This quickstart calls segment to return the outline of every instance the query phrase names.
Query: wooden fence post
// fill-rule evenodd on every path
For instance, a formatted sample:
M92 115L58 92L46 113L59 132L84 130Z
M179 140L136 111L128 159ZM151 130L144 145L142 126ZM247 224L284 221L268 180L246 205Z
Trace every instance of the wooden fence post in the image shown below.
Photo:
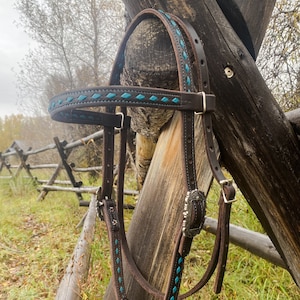
M217 3L209 0L199 1L192 0L180 1L158 1L151 1L151 7L160 8L186 18L191 22L202 39L207 56L212 88L217 97L217 110L215 114L214 126L216 135L220 144L223 162L232 174L281 255L296 282L300 285L300 261L299 208L300 152L295 133L269 91L257 69L255 62L228 23ZM180 148L181 141L179 121L176 116L170 124L161 134L128 234L130 248L140 269L157 288L163 288L166 283L171 254L174 244L174 236L181 224L182 200L184 196ZM153 299L144 293L130 276L129 272L125 272L129 299ZM265 10L257 10L258 7L252 7L258 12L255 16L260 22L267 23L275 1L261 1L261 8L265 5ZM126 7L131 17L142 9L148 7L149 3L142 1L125 0ZM203 191L209 182L210 176L204 161L205 153L202 153L199 170L206 182L199 185ZM198 155L204 142L200 140L195 141ZM114 299L110 287L104 299ZM261 29L260 23L256 22L256 33ZM232 76L226 75L226 68L230 69Z

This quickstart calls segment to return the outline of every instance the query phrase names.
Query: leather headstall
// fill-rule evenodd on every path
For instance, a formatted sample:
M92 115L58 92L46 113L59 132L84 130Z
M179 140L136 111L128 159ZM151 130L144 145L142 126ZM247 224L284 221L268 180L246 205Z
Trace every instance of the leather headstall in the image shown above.
M53 97L50 101L49 109L52 119L64 122L84 124L104 125L103 155L103 176L102 185L97 196L97 208L99 215L105 220L108 230L112 263L113 281L117 299L127 299L123 273L123 259L127 260L127 266L135 280L149 293L160 299L174 300L189 297L204 286L217 268L215 288L216 293L220 292L225 270L229 240L229 223L231 204L235 196L235 191L230 181L225 178L220 167L214 145L212 122L212 114L215 109L216 102L215 95L210 92L209 77L206 58L201 40L191 25L178 17L160 10L146 9L137 15L131 23L127 30L119 48L108 86L71 91ZM144 278L136 264L129 250L124 227L123 204L124 172L125 172L127 131L130 126L130 119L127 115L126 106L141 106L177 110L181 112L183 131L183 147L184 165L187 193L183 203L183 214L182 229L178 235L172 261L171 274L169 279L167 291L163 293L155 288ZM179 91L166 89L131 86L120 86L120 78L124 65L125 49L129 38L139 24L144 20L149 18L156 18L162 23L170 38L176 58L179 81ZM206 146L206 151L213 175L221 187L219 205L218 228L211 259L206 271L198 283L187 293L179 295L181 280L185 258L189 252L194 236L200 233L204 223L206 208L206 199L204 193L198 189L195 164L194 135L194 114L201 114ZM118 170L118 182L116 199L113 198L114 134L116 128L120 130L120 150ZM193 75L190 57L191 51L195 62L197 74ZM105 106L105 112L90 111L86 108Z

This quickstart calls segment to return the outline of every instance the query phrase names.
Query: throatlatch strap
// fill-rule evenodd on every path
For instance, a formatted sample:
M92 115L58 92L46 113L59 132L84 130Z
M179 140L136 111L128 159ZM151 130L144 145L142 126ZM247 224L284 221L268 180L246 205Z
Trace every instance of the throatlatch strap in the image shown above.
M86 124L98 124L104 126L103 159L103 182L97 198L97 205L98 211L105 221L108 229L110 242L115 292L117 299L127 299L124 281L122 258L126 259L128 268L135 279L146 291L159 299L171 300L184 299L200 289L210 278L218 265L215 291L220 292L225 269L228 247L229 222L231 202L235 194L234 189L229 181L223 176L214 148L211 115L215 108L215 96L210 93L209 78L206 59L201 40L191 25L175 16L164 12L151 9L146 9L137 15L129 26L119 48L108 87L99 87L67 92L54 97L50 100L49 111L52 118L59 121ZM179 110L182 117L182 141L187 192L183 205L182 227L177 238L167 292L163 293L155 288L145 279L136 265L128 246L124 227L123 204L124 174L125 170L127 130L131 119L126 114L126 106L140 106ZM176 91L156 88L120 86L120 78L124 65L125 49L129 38L138 25L147 18L156 18L161 21L170 37L177 63L180 91ZM195 287L187 293L179 296L180 287L185 257L189 253L193 237L201 231L204 223L206 204L206 199L203 193L198 190L197 183L195 161L194 128L194 113L201 113L208 158L213 174L222 188L219 204L218 228L211 260L203 277ZM113 196L114 134L115 128L120 129L120 151L118 171L117 203ZM193 67L191 63L188 48L191 48L196 67L197 77L193 76ZM84 108L106 106L106 112L91 111ZM115 113L117 105L121 107L121 112Z

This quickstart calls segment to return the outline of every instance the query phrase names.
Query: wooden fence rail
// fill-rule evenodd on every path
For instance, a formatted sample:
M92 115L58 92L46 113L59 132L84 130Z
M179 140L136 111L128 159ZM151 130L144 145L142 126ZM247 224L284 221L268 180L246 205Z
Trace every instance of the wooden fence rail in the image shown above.
M74 173L81 172L101 171L101 166L77 167L67 161L73 149L80 146L87 145L92 141L98 140L103 137L103 132L102 130L73 142L60 141L56 136L53 143L38 149L34 149L24 146L24 143L19 141L14 141L11 147L2 153L0 153L0 179L15 179L20 176L22 171L26 171L26 177L29 177L37 186L37 188L40 192L38 198L39 201L45 198L49 191L69 191L75 193L79 200L80 205L81 203L87 204L83 200L82 193L95 193L96 187L82 187L82 182L75 179ZM50 150L56 150L58 151L60 159L57 163L48 163L36 164L36 165L28 163L28 158L35 155L43 153ZM36 178L31 171L39 169L54 169L53 173L48 180ZM69 180L64 181L56 179L63 169L65 171ZM60 186L71 185L71 187L67 189L67 188ZM2 174L6 172L6 176ZM10 163L11 160L15 163Z
M0 153L0 179L14 179L19 176L23 168L26 172L28 177L32 179L37 185L37 189L40 193L37 200L43 200L49 191L61 191L75 193L79 200L79 204L83 206L90 206L83 220L83 228L64 276L59 286L56 299L80 299L80 286L88 272L90 255L90 245L93 238L96 215L95 208L95 196L99 187L91 186L82 186L81 182L76 181L73 172L79 172L100 171L102 167L98 166L83 168L74 166L68 163L67 159L73 149L80 146L88 144L90 140L95 140L103 137L103 132L99 131L72 143L62 142L55 138L55 143L36 150L28 149L23 149L16 143L3 153ZM268 236L248 230L234 225L230 225L230 241L240 247L281 267L286 268L285 264ZM57 149L60 154L60 160L58 163L31 165L27 163L28 157L34 155L47 151ZM38 169L55 169L50 179L46 180L35 178L30 171ZM217 225L217 221L210 218L206 218L204 228L208 232L215 234ZM66 172L70 180L58 180L57 177L63 168ZM81 195L84 193L91 194L91 201L84 201ZM139 192L130 190L124 190L124 194L137 196ZM19 160L19 164L10 164L8 159L12 157ZM9 175L1 176L5 169ZM135 208L131 206L128 208Z
M96 209L95 196L93 196L87 213L84 222L82 231L75 248L64 275L61 281L57 292L56 299L59 300L72 300L81 299L81 290L80 288L86 277L88 273L91 251L91 245L94 235L95 226L96 218Z

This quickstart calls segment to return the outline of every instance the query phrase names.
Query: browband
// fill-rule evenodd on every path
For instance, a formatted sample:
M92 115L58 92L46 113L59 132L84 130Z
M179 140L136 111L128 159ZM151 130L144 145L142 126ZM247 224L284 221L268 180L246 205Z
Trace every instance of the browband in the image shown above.
M63 93L52 98L48 109L52 118L57 121L72 123L95 124L106 126L111 126L111 124L106 124L104 115L106 113L97 112L97 113L86 110L82 110L82 108L87 108L103 106L140 106L175 110L186 111L191 111L199 113L211 112L215 110L215 95L195 92L183 92L171 90L156 88L137 87L133 86L128 87L124 86L109 86L105 87L98 87L80 90L76 90ZM109 118L114 118L114 115L110 115ZM119 123L116 127L120 127Z

